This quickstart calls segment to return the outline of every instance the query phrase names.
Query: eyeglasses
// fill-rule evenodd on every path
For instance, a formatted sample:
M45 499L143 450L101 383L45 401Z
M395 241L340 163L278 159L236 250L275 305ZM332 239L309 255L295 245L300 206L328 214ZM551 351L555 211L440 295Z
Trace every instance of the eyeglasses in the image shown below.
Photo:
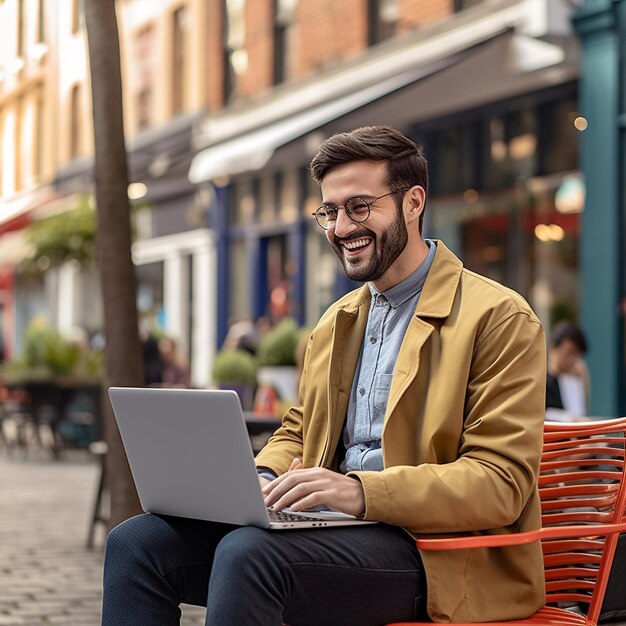
M329 230L335 227L339 209L343 208L350 219L357 223L364 223L370 216L372 206L376 201L393 194L406 191L412 187L405 187L387 193L372 199L368 199L358 196L352 197L347 200L344 205L323 204L312 214L321 228L325 230Z

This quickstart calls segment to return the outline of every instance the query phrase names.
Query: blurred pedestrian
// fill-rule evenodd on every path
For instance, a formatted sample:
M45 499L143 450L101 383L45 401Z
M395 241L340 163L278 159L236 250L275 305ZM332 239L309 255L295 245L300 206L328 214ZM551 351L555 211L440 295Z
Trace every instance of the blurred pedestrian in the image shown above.
M146 386L155 385L159 385L162 381L163 369L160 357L158 341L156 337L151 333L146 333L141 337L144 363L144 383Z
M590 386L590 382L588 370L582 357L587 351L587 341L581 329L570 321L560 321L553 329L550 337L548 349L548 365L546 399L546 409L562 409L572 416L581 417L587 414Z
M160 358L162 369L161 384L165 386L169 386L190 387L190 376L189 369L182 356L178 353L176 341L171 337L166 336L160 339L158 345Z

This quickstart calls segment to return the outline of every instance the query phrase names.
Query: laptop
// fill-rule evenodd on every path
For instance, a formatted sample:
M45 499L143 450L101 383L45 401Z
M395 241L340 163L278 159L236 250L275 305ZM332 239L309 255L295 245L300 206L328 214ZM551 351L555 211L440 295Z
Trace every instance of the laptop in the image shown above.
M373 523L336 511L323 511L291 513L287 511L272 512L265 507L248 434L238 395L234 391L150 388L110 387L109 395L143 510L147 512L241 525L251 525L274 530L354 525Z

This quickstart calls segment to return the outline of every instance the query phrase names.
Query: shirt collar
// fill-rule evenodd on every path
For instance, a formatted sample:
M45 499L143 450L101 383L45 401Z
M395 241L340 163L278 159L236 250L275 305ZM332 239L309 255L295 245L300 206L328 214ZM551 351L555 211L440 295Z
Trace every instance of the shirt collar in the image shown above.
M417 269L405 279L384 292L378 292L371 283L367 283L374 302L379 294L383 295L393 309L397 308L406 302L421 291L424 285L429 270L432 264L435 255L436 247L431 240L425 238L425 242L429 248L427 256Z

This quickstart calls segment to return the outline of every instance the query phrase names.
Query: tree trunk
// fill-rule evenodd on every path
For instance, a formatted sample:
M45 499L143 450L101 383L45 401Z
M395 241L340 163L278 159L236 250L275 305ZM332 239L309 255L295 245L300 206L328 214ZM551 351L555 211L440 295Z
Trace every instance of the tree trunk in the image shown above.
M114 0L84 0L84 6L89 52L92 92L95 151L95 192L97 207L97 237L98 259L102 286L106 343L105 366L105 390L110 386L143 386L143 366L136 305L136 280L131 258L130 206L127 193L128 171L123 126L122 95L119 42ZM109 445L104 475L111 497L110 528L141 510L111 406L105 392L103 409L105 439Z

